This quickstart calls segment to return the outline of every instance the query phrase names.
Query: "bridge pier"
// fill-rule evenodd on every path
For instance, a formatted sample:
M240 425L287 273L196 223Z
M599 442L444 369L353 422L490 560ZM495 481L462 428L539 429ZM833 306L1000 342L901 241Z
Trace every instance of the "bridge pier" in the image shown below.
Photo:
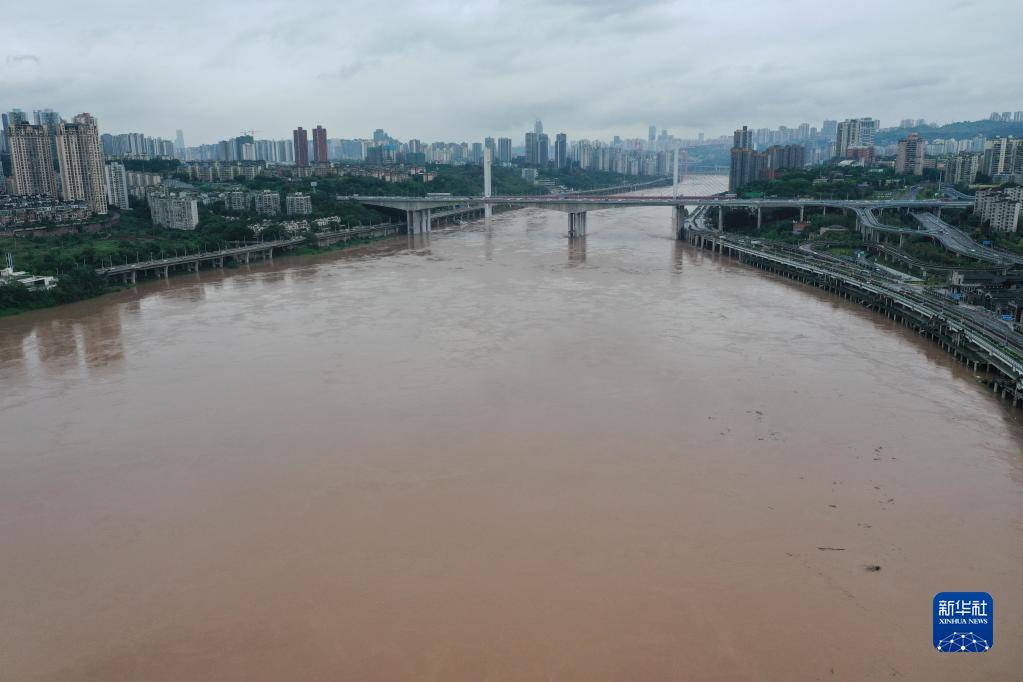
M762 209L759 205L757 208L757 231L759 232L762 226Z
M568 234L569 238L586 237L586 211L572 212L568 213Z
M718 216L718 230L724 232L723 211L723 205L719 204L718 209L719 209Z
M672 225L675 235L675 240L684 240L684 235L686 211L683 205L677 205L673 207L672 214Z
M407 221L407 229L409 234L421 233L430 233L431 217L431 209L427 208L428 209L410 210L406 211Z
M805 207L801 205L800 208L800 216L799 220L801 223L804 222L804 217Z

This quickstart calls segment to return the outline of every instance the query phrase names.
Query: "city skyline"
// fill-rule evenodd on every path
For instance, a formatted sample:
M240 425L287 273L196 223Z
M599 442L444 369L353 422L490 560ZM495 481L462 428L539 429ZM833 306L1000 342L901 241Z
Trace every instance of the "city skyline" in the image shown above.
M382 126L397 138L446 140L509 136L515 139L538 117L578 138L643 137L650 123L683 137L727 135L740 120L754 128L874 115L885 127L909 116L961 121L977 115L979 100L996 110L1016 109L1015 94L1023 90L1023 76L1016 71L984 68L993 55L951 52L947 47L968 25L982 26L989 44L1005 46L998 58L1012 63L1021 57L1009 21L986 21L1000 9L1008 16L1018 11L1014 3L910 2L896 6L868 3L863 12L875 17L869 28L879 48L866 52L856 47L862 37L840 18L823 15L815 3L769 3L753 8L650 1L623 8L614 3L404 5L397 23L393 12L366 5L265 3L240 16L225 3L185 3L177 13L156 17L119 0L87 8L59 1L60 25L22 5L10 8L5 21L20 26L0 58L0 88L6 95L3 109L28 106L93 111L108 131L142 130L171 139L182 128L191 143L228 138L255 127L264 138L287 139L298 121L314 120L338 137L357 137ZM906 41L904 26L937 11L947 19ZM517 32L535 37L531 45L497 39ZM787 33L799 41L795 52L790 40L757 40ZM208 46L201 50L181 50L183 44Z

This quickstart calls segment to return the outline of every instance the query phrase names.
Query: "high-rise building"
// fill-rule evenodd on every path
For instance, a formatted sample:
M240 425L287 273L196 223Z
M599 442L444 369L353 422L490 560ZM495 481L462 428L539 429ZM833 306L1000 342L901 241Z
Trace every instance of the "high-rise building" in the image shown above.
M247 211L250 203L248 193L242 190L232 190L224 193L223 198L225 210L235 212L242 212Z
M59 114L51 109L45 109L41 110L35 110L33 113L34 122L38 125L45 126L49 132L53 157L57 159L57 146L56 141L57 129L62 120Z
M541 120L537 119L535 122L533 132L537 135L543 134L543 125Z
M67 201L81 200L86 202L92 212L106 215L108 206L103 158L96 119L87 113L76 115L71 123L60 123L57 132L57 145L62 197Z
M736 191L743 186L761 178L767 169L767 155L753 150L753 131L746 126L733 132L733 145L730 156L729 191Z
M512 158L512 142L511 138L502 137L497 139L497 162L511 162Z
M7 119L6 137L11 166L11 190L14 195L38 195L57 196L57 184L49 135L45 126L28 124L23 118L11 117Z
M568 154L567 135L564 133L557 133L555 140L555 149L554 160L556 167L563 168L567 166L568 160Z
M545 166L550 162L550 153L549 136L545 133L541 133L537 135L537 143L536 162L538 165Z
M1023 187L1017 187L998 190L979 190L975 197L975 212L983 223L988 223L994 231L1013 232L1017 231L1023 203Z
M981 154L965 151L949 157L946 161L943 179L945 183L956 185L969 185L975 182L983 158Z
M733 136L733 148L753 148L753 131L749 130L747 126L743 126L742 128L734 131Z
M150 210L153 224L171 229L186 230L193 230L199 223L197 200L191 195L166 191L159 189L153 189L148 192L146 197Z
M898 144L895 168L896 173L905 174L922 175L924 164L926 142L916 133L909 133L906 138L901 139Z
M298 166L309 166L308 143L308 138L307 131L301 127L299 127L293 131L294 159L294 163Z
M314 163L322 164L328 162L327 131L322 126L318 125L312 130L313 146L313 159Z
M993 177L999 175L1009 175L1017 173L1023 173L1023 138L1009 137L994 138L986 141L984 150L983 173Z
M875 135L880 123L876 119L868 118L848 119L837 124L834 157L846 158L846 152L849 147L870 147L874 145Z
M835 139L837 132L837 120L823 120L821 131L821 136L827 139Z
M312 204L310 195L299 192L286 195L286 210L288 215L306 215L312 213Z
M650 125L648 128L648 142L652 144L656 141L657 135L657 127L654 125Z
M277 150L277 161L280 163L295 163L294 143L293 140L279 140L275 142Z
M536 164L538 156L538 134L534 132L526 132L524 142L526 163L531 164Z
M789 145L774 145L769 147L766 151L766 170L770 178L773 177L776 171L784 169L795 169L802 168L805 164L805 147L797 144Z
M254 194L254 206L257 213L263 215L276 215L280 213L281 204L280 199L280 195L278 192L266 189Z
M107 193L107 203L127 211L130 207L126 172L123 165L117 162L112 162L105 165L105 182Z
M176 131L174 147L176 152L184 152L185 148L185 143L184 139L183 130L179 129Z
M2 121L2 140L0 140L0 148L7 153L10 149L6 146L7 142L7 133L9 128L16 123L28 123L26 113L19 109L14 109L9 112L0 113L0 121Z

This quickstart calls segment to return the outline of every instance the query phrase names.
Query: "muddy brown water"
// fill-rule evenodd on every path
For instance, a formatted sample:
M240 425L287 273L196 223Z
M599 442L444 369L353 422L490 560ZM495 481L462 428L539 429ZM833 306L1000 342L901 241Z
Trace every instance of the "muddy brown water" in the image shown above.
M834 297L672 241L666 208L593 212L585 241L567 242L565 215L528 209L434 233L428 240L397 238L355 250L172 278L83 303L0 320L0 680L1011 680L1023 666L1023 433L1014 414L937 348L902 327ZM931 648L931 598L944 590L988 590L996 600L995 647L983 655L941 655Z

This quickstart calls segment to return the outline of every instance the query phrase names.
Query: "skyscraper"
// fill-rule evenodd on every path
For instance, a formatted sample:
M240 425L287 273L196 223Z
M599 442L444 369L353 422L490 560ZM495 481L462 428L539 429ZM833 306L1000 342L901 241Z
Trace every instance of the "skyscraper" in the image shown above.
M538 134L534 132L527 132L525 135L524 146L525 144L525 155L526 163L530 164L534 164L538 163L537 159L538 155L538 146L537 142Z
M59 114L51 109L34 110L33 117L36 125L41 125L46 127L49 132L52 153L55 159L57 156L57 148L56 141L57 129L62 119Z
M926 142L916 133L910 133L898 143L897 154L895 166L896 173L905 174L922 175Z
M184 139L183 130L179 129L176 130L175 143L175 151L179 152L183 152L185 148L185 144Z
M567 136L565 133L558 133L556 136L554 157L555 165L559 168L563 168L567 166L568 157Z
M964 150L947 159L943 179L945 183L956 185L969 185L974 182L981 165L982 155Z
M656 139L657 135L657 127L654 125L650 125L648 128L648 141L652 147Z
M549 136L545 133L539 133L537 136L537 145L536 162L538 165L545 166L550 162L550 151Z
M318 125L313 130L313 157L314 163L324 164L328 162L327 131L322 126Z
M845 158L848 147L873 147L876 132L880 124L876 119L868 118L848 119L837 124L835 148L835 157Z
M130 207L125 167L120 163L112 162L105 165L105 181L107 192L107 203L122 209L129 209Z
M72 123L60 123L57 132L57 147L61 181L62 195L64 199L85 201L93 213L106 214L108 209L103 158L96 119L86 112L74 117Z
M543 125L541 120L537 119L534 125L534 132L537 136L543 133Z
M511 162L512 158L512 142L511 138L502 137L497 139L497 162Z
M19 109L14 109L10 111L0 114L0 121L2 121L2 138L0 146L4 151L9 151L7 144L7 131L14 123L27 123L28 121L24 112Z
M750 182L760 179L767 167L767 155L753 150L753 133L746 125L741 128L734 131L733 136L733 145L730 156L729 191L736 191Z
M753 131L749 130L747 126L743 126L742 128L734 131L733 136L733 148L744 148L753 149Z
M991 176L1023 173L1023 140L1011 136L992 139L986 141L984 149L983 172Z
M30 124L21 118L6 115L6 140L11 159L11 169L12 193L19 195L38 195L57 196L57 185L48 130L43 126Z
M308 138L307 131L299 127L293 131L294 161L297 166L308 166L309 162L308 149Z

